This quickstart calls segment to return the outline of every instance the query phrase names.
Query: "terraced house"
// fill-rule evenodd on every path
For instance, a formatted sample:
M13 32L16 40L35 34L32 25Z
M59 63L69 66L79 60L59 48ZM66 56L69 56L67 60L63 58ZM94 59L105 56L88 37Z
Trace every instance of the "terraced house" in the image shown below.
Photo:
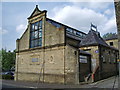
M38 8L37 4L33 12L28 19L28 24L27 28L23 34L20 38L16 40L16 65L15 76L15 80L20 80L38 82L58 83L67 84L78 84L84 81L87 81L95 78L90 77L94 74L97 75L93 71L93 64L94 64L101 60L100 57L96 56L98 58L96 62L95 63L91 62L91 57L93 60L94 54L94 53L89 52L85 51L81 45L89 34L87 34L81 31L55 21L49 18L47 18L47 11L45 10L42 11L38 9ZM110 74L116 72L116 57L113 57L114 63L110 64L107 68L104 64L102 69L100 67L100 71L96 77L99 76L102 70L106 71L106 72L103 73L107 73L107 71L111 66L112 64L113 71L110 72ZM112 50L105 42L106 47L102 51L100 51L97 46L96 52L102 53L100 54L101 56L103 51L104 53L104 50L109 49L114 52L115 52L115 56L117 51L117 50L112 48ZM95 41L91 39L94 39L99 37L95 37L90 39L90 40ZM96 65L95 68L97 67Z

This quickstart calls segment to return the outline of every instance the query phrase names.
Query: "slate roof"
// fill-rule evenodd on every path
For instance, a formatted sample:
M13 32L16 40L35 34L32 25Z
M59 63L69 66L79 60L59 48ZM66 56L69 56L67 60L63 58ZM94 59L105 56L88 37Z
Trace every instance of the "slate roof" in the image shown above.
M86 46L99 45L101 45L109 47L109 46L103 39L100 35L100 33L96 31L92 30L91 29L84 39L80 42L79 46L81 47Z
M55 26L59 28L62 26L66 26L64 27L69 28L78 32L85 35L87 34L83 32L68 26L59 22L53 20L49 18L46 18L47 21ZM76 40L81 41L82 37L79 37L79 36L72 33L70 33L66 32L66 36L68 37ZM66 29L66 31L67 31L67 30Z
M81 50L79 50L80 52L80 54L91 55L91 54L85 51Z
M66 36L70 38L74 39L78 41L81 41L83 39L79 37L77 37L77 36L66 33Z
M105 39L107 42L107 40L111 40L118 39L118 36L115 34L113 34L113 35Z

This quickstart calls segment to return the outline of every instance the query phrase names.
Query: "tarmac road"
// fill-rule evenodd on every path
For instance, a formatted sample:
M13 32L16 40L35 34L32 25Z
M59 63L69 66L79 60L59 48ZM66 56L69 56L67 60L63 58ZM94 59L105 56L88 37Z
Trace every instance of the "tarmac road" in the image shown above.
M44 89L45 87L45 90L68 90L69 87L69 90L84 90L79 88L112 88L113 88L113 84L115 89L116 88L118 88L118 76L116 79L115 76L108 78L94 83L81 85L65 85L59 84L61 85L55 84L40 83L38 84L39 83L27 82L16 81L18 82L11 80L2 80L2 86L3 90L5 89L6 90L6 88L16 88L18 90L18 88L28 88L27 90L31 90L39 88L41 88L40 90L42 90L42 88ZM74 88L75 89L70 89L70 88ZM114 83L114 81L115 82L115 86ZM24 89L20 89L22 90ZM111 90L113 89L109 89Z

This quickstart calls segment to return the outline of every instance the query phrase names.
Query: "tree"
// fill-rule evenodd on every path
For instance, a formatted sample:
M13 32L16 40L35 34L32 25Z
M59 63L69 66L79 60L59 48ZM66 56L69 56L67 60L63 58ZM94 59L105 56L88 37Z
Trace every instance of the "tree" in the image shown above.
M15 52L13 51L14 52L8 51L5 50L7 49L2 49L0 52L1 53L0 56L2 64L2 69L5 70L10 70L15 64Z
M103 35L103 39L107 39L112 37L116 37L118 35L115 33L107 33Z

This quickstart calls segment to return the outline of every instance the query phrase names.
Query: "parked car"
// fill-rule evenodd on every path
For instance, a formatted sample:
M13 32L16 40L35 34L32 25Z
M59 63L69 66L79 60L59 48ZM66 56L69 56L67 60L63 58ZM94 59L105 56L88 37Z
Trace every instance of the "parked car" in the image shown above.
M14 76L14 73L10 71L6 72L5 71L4 75L10 75Z
M1 72L0 74L1 74L3 79L14 79L14 72L8 71L4 72Z

